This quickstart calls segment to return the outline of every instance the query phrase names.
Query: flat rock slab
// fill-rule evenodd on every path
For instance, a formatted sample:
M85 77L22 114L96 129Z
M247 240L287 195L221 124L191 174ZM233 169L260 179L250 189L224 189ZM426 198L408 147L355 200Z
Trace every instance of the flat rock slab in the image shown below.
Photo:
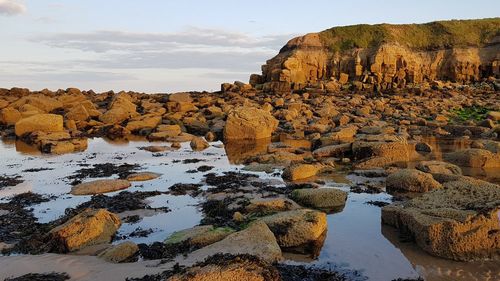
M112 192L120 190L125 189L131 186L130 182L128 180L108 179L98 180L82 183L72 187L70 194L74 195L91 195Z
M147 181L155 179L161 176L161 174L160 173L146 172L141 172L139 173L134 173L127 176L127 180L130 181Z
M412 236L421 248L433 255L454 260L464 261L488 258L492 259L500 257L500 186L467 177L453 175L444 179L443 188L431 191L404 203L397 203L382 208L382 219L383 223L393 226Z

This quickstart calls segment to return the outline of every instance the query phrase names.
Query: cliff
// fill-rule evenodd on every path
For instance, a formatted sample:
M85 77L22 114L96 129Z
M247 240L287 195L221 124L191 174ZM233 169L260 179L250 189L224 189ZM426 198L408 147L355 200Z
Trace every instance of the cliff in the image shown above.
M292 39L280 50L279 54L262 66L262 75L253 74L250 78L250 83L255 86L260 84L266 91L288 91L292 89L300 89L310 86L318 86L334 89L350 81L359 89L384 89L405 86L409 83L416 84L438 80L466 83L476 82L491 76L500 77L500 18L489 19L440 21L423 24L394 25L386 24L336 27L317 33L312 33Z

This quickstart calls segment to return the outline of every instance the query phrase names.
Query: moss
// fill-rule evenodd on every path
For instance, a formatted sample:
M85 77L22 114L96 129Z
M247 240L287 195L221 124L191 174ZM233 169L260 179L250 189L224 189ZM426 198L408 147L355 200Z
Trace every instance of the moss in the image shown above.
M489 111L492 111L490 109L478 106L473 106L471 107L466 107L459 109L452 110L451 112L453 116L453 120L456 121L464 121L471 120L480 121L485 120L487 115Z
M500 35L500 18L491 18L493 19L440 21L422 24L416 24L394 25L387 24L367 25L357 25L331 28L320 33L320 38L327 47L333 51L343 51L355 48L364 48L377 47L384 43L388 43L397 42L410 48L425 50L439 49L452 47L483 46L491 43L494 37Z

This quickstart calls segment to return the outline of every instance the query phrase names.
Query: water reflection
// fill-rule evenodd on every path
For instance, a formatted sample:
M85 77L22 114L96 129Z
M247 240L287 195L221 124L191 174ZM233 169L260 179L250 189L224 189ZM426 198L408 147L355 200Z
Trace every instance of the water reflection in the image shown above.
M270 137L269 139L251 140L246 140L230 141L225 143L225 149L227 157L231 164L241 164L253 157L267 152L268 146L271 142Z
M427 281L461 281L500 280L500 262L496 261L470 262L457 262L430 256L413 243L402 243L398 237L398 233L393 227L383 225L382 228L382 234L395 246L399 249L408 260L416 271L420 273L423 278Z

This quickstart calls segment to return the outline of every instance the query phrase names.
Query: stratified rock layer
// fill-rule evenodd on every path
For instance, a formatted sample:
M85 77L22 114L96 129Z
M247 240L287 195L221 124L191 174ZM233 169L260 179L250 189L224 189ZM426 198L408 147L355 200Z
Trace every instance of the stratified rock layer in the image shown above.
M356 87L365 89L402 87L409 83L419 83L436 80L447 80L459 82L472 82L491 76L498 76L500 72L500 39L499 35L500 18L491 19L435 22L425 24L397 25L384 24L337 27L317 33L312 33L292 39L282 48L277 56L269 60L262 68L262 76L252 75L251 83L262 82L265 90L284 92L294 89L301 89L321 81L327 89L339 89L335 84L342 85L350 81L357 81Z

